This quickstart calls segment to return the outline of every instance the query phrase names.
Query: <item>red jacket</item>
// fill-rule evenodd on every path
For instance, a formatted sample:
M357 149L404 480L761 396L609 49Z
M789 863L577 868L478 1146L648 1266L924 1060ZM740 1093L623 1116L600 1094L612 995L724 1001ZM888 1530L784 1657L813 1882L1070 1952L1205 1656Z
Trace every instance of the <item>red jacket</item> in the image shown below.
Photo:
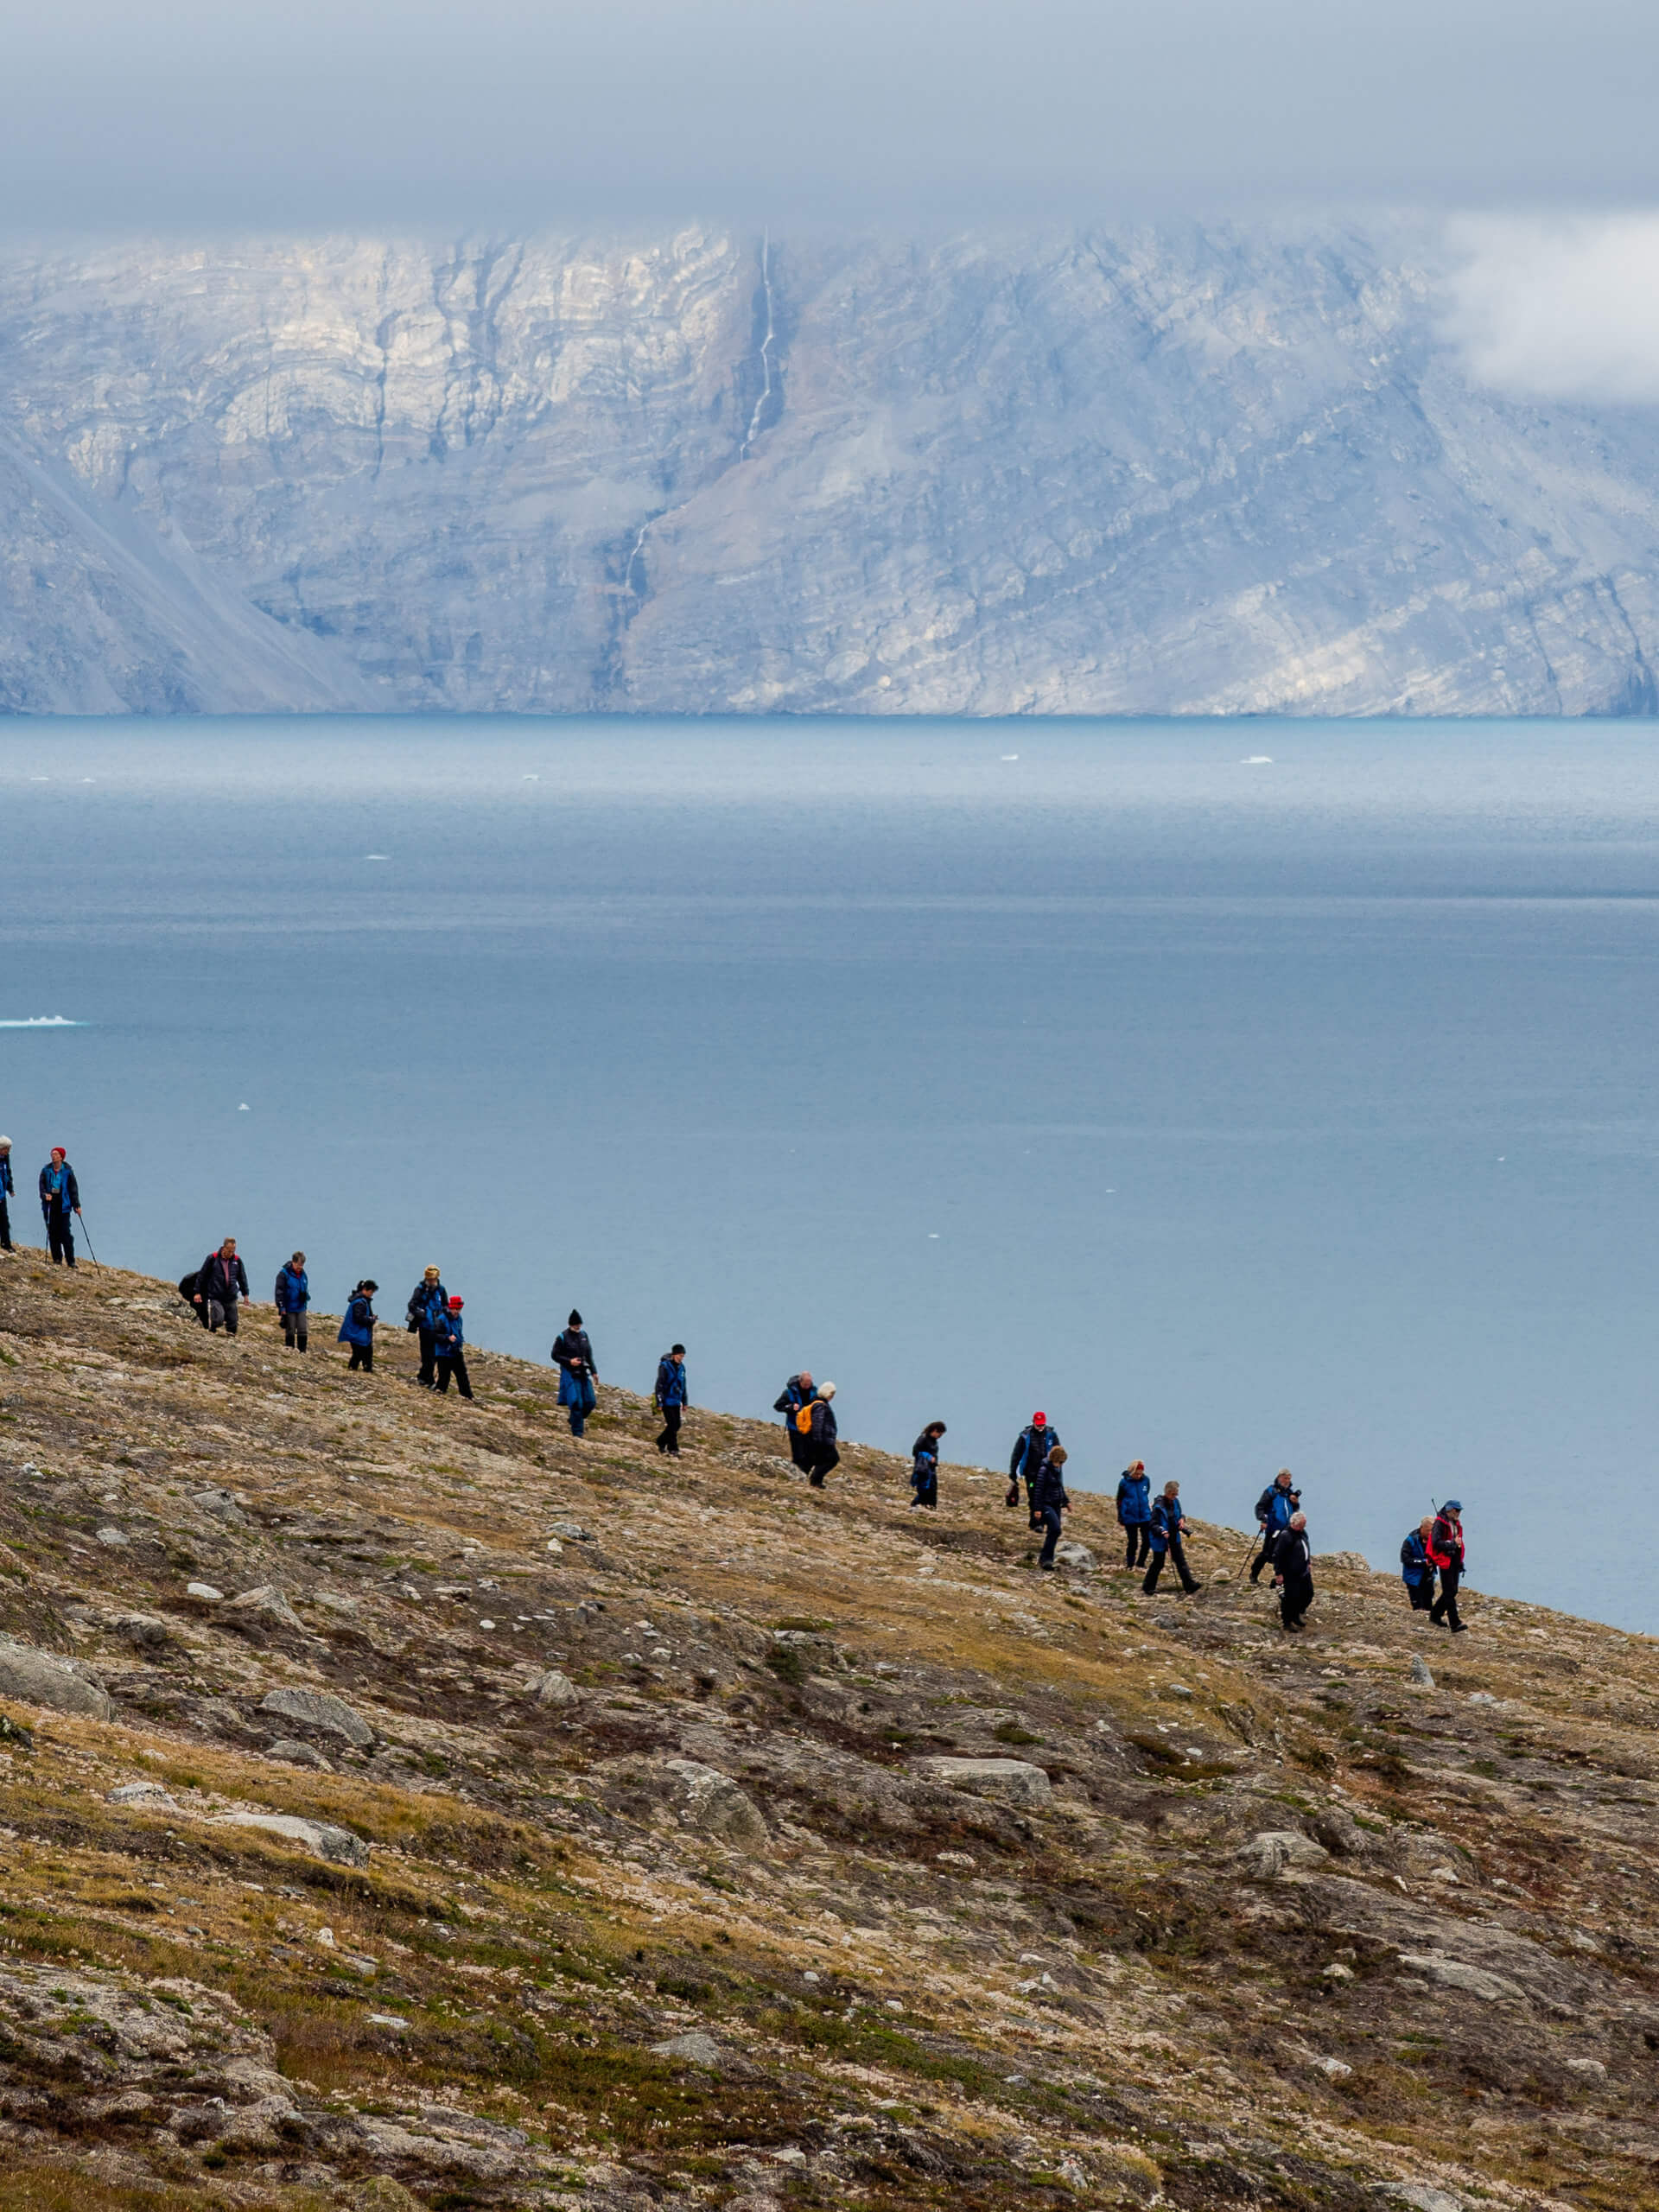
M1464 1565L1465 1548L1460 1522L1444 1515L1438 1515L1435 1519L1427 1548L1429 1558L1439 1569L1456 1567L1460 1572Z

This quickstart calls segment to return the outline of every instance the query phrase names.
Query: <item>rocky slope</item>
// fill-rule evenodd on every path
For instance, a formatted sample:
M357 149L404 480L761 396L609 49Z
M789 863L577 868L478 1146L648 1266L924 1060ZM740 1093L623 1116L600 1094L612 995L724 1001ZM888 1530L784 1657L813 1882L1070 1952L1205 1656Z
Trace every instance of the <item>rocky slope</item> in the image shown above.
M1651 410L1521 405L1478 389L1440 334L1441 245L1432 231L1387 226L1301 232L1210 228L903 243L683 232L625 245L549 237L448 245L352 238L10 252L0 260L0 708L41 712L354 709L912 713L1608 713L1659 707L1659 440Z
M858 1447L825 1495L793 1479L772 1431L697 1411L682 1465L656 1459L648 1408L611 1390L585 1442L565 1433L546 1372L480 1352L474 1404L418 1394L401 1338L372 1379L348 1378L334 1349L285 1356L264 1312L232 1343L206 1338L166 1286L113 1273L64 1277L25 1257L0 1271L0 2110L6 2207L433 2206L936 2206L1631 2207L1659 2196L1659 1926L1654 1645L1535 1608L1479 1599L1455 1648L1408 1615L1394 1580L1325 1560L1311 1635L1281 1642L1266 1595L1238 1581L1239 1536L1202 1531L1197 1598L1145 1599L1116 1572L1105 1501L1079 1500L1067 1568L1040 1579L996 1478L948 1468L937 1518L906 1513L900 1464Z

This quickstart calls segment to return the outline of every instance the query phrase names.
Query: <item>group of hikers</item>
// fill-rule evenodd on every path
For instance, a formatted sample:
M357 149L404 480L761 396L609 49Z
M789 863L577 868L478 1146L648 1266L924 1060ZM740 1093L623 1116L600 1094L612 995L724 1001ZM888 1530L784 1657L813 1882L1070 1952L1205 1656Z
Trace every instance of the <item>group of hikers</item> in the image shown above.
M1136 1459L1116 1485L1116 1517L1125 1536L1124 1572L1142 1573L1141 1592L1154 1595L1167 1563L1186 1594L1198 1589L1184 1549L1187 1526L1176 1480L1166 1481L1155 1498L1144 1462ZM1253 1509L1260 1541L1249 1570L1253 1586L1269 1569L1287 1633L1300 1631L1314 1595L1308 1525L1291 1471L1281 1468ZM1412 1607L1455 1634L1464 1632L1457 1598L1465 1564L1460 1502L1449 1498L1408 1535L1401 1548L1402 1575ZM1053 1573L1069 1498L1063 1477L1068 1455L1052 1422L1039 1409L1014 1439L1006 1506L1026 1506L1030 1529L1043 1535L1038 1568ZM405 1328L419 1340L418 1385L446 1395L453 1383L464 1400L474 1396L465 1357L464 1300L448 1292L436 1265L427 1266L406 1303ZM789 1377L773 1408L782 1416L791 1461L817 1489L839 1464L834 1384L804 1370ZM207 1331L237 1335L239 1305L254 1302L235 1237L227 1237L177 1287ZM560 1373L558 1399L577 1438L596 1406L597 1362L581 1313L573 1307L550 1353ZM74 1229L82 1214L78 1181L63 1147L54 1147L39 1177L40 1198L52 1262L75 1267ZM682 1424L690 1403L684 1345L677 1342L659 1359L652 1402L664 1423L655 1442L659 1455L679 1457ZM272 1300L288 1349L308 1352L310 1292L304 1251L296 1250L276 1274ZM373 1373L377 1282L366 1277L355 1284L336 1336L350 1351L349 1372ZM926 1424L912 1447L912 1510L937 1510L942 1420ZM10 1139L0 1135L0 1253L14 1251L9 1203L15 1191Z

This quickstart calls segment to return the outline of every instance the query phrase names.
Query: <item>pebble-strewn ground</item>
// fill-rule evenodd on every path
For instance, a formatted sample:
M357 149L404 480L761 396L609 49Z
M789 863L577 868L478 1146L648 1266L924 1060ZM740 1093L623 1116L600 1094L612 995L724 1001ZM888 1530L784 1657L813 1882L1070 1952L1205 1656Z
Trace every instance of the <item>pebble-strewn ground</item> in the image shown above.
M267 1308L232 1343L207 1338L164 1285L16 1260L0 1280L0 2208L490 2205L963 2206L1634 2206L1659 2203L1655 1648L1649 1641L1477 1595L1458 1644L1411 1618L1396 1580L1325 1561L1311 1634L1291 1646L1236 1570L1243 1536L1202 1531L1198 1598L1147 1599L1117 1571L1109 1502L1081 1498L1069 1532L1096 1557L1041 1578L996 1476L949 1468L937 1517L911 1514L901 1463L855 1447L822 1497L791 1475L777 1431L696 1411L679 1465L656 1459L648 1408L608 1390L584 1444L567 1436L548 1372L478 1353L474 1405L416 1392L406 1338L387 1334L374 1378L349 1377L321 1324L306 1359L283 1353ZM1001 1762L953 1780L944 1758Z

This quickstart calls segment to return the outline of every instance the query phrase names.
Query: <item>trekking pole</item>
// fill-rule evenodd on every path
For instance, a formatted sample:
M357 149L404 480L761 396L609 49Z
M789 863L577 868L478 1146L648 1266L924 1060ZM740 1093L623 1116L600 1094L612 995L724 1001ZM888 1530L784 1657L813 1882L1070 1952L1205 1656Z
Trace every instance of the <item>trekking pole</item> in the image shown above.
M89 1233L86 1229L83 1214L77 1213L76 1218L87 1247L88 1255L92 1258L94 1267L101 1272L101 1264L98 1262Z

